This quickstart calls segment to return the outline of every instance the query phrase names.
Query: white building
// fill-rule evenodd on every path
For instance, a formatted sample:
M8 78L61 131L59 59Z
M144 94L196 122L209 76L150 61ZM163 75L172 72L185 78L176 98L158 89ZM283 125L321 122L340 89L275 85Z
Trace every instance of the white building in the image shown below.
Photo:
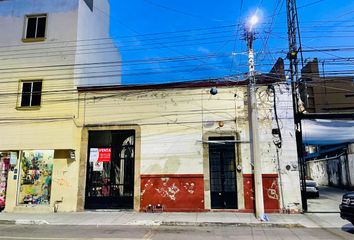
M60 211L77 211L77 194L78 184L77 175L79 164L75 160L79 153L79 140L81 133L75 122L78 117L78 101L77 86L104 85L120 84L120 56L117 49L109 35L109 15L110 9L108 0L9 0L0 2L0 87L1 102L0 107L1 114L0 121L0 151L1 155L0 166L2 178L9 180L1 184L0 197L5 198L6 187L6 211L14 211L26 209L25 204L31 203L35 210L52 211L55 202L64 199ZM21 163L24 159L33 157L33 159L43 158L40 166L33 164L32 169L24 168ZM44 184L42 190L30 186L34 177ZM105 78L101 75L111 75ZM48 169L42 169L44 164ZM44 173L44 177L38 173Z

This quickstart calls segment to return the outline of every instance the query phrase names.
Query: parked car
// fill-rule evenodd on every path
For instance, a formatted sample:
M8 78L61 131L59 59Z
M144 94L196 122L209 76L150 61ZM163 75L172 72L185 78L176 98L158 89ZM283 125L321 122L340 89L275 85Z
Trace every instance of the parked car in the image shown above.
M345 219L349 221L354 225L354 192L349 192L343 195L341 204L339 205L340 211L340 215L342 219Z
M4 203L3 199L0 198L0 213L5 207L5 201Z
M319 190L317 182L313 180L306 179L305 182L306 180L306 197L310 198L312 197L319 198ZM301 182L300 185L302 185Z

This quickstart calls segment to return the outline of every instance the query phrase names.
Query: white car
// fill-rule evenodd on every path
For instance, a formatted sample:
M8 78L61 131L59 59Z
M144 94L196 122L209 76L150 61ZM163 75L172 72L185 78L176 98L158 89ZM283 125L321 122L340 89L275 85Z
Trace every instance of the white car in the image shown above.
M312 197L319 198L319 191L318 187L317 182L316 182L313 180L306 180L306 196L308 197Z
M316 197L316 198L320 197L320 190L319 192L318 187L317 182L316 182L313 180L306 180L306 196L309 197Z

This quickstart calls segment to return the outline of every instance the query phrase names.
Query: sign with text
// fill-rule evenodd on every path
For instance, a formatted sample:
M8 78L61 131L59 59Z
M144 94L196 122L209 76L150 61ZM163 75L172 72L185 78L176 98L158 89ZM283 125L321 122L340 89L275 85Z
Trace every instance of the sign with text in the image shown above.
M98 148L99 155L98 160L98 162L110 162L111 160L111 148Z
M94 163L97 162L110 162L111 160L111 148L90 148L90 157L89 161Z

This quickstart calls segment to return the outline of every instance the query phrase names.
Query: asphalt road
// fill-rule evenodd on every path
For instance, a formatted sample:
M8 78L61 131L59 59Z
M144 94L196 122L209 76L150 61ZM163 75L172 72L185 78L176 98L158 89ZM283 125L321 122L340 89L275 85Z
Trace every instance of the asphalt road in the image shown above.
M287 228L251 227L221 226L207 226L203 227L187 226L156 226L152 227L142 226L64 226L42 225L0 225L0 239L19 240L46 240L83 239L94 240L104 239L129 240L146 239L166 240L171 239L175 240L182 239L204 240L211 239L215 240L222 239L235 239L239 240L260 239L269 239L273 240L284 239L304 239L308 240L319 239L323 240L328 239L332 240L339 239L354 239L354 228L343 229Z
M319 187L320 197L318 198L309 198L308 201L308 211L311 212L339 212L339 204L341 203L342 197L344 193L348 192L348 190L333 187L325 186L321 186Z

